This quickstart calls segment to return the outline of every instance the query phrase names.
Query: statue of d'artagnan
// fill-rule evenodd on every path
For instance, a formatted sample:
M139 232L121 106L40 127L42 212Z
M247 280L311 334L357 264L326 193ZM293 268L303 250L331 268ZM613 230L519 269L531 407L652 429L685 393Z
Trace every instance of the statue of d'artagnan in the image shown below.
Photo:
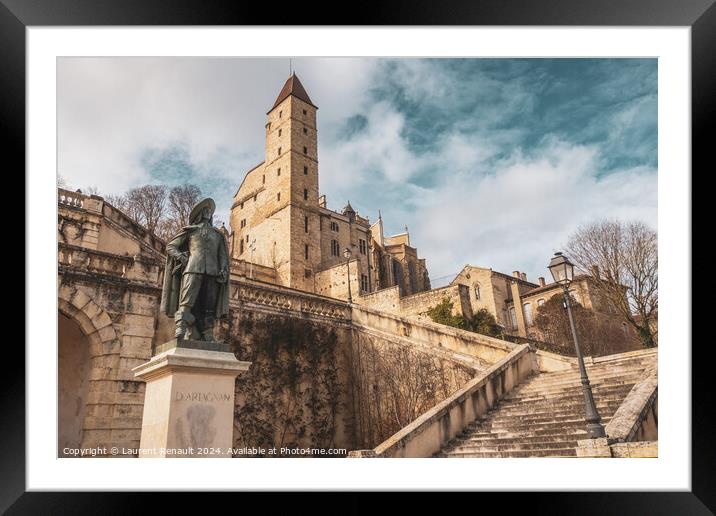
M167 315L174 318L176 326L175 335L178 339L188 339L214 341L214 323L216 319L226 316L228 312L229 298L228 280L229 276L229 264L227 246L224 235L219 229L213 227L213 214L215 210L215 202L210 197L196 204L190 213L189 222L166 246L167 256L161 303L161 310Z

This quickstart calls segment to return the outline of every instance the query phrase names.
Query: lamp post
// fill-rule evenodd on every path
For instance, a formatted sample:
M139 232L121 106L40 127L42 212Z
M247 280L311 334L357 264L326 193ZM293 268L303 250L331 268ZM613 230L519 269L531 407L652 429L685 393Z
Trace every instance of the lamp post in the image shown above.
M249 274L249 278L253 280L253 255L255 248L256 239L254 238L253 238L250 244L250 255Z
M574 318L572 313L569 290L569 286L573 279L574 269L574 265L561 252L557 252L550 262L548 267L556 284L562 285L565 305L567 311L574 342L581 378L582 388L585 400L585 418L587 430L589 438L600 438L606 436L605 431L595 404L592 391L586 370L578 339Z
M347 272L348 290L348 303L352 305L352 299L350 281L350 270L349 263L352 253L350 248L346 247L343 254L346 259Z

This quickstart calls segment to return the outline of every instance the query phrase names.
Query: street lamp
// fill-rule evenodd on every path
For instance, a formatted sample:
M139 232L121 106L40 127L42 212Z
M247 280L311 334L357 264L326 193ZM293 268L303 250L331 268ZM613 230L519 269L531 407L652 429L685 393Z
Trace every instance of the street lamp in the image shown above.
M350 281L350 270L349 263L352 253L350 248L346 247L343 254L346 259L347 272L348 290L348 303L352 305L352 299Z
M253 255L255 248L256 238L252 238L249 248L250 249L250 253L249 274L249 278L253 280L253 259L254 253Z
M606 436L605 431L595 404L592 391L584 363L578 340L575 323L571 309L569 286L573 279L574 273L574 265L560 252L556 252L548 267L555 282L563 287L564 300L567 311L573 337L579 367L580 371L582 388L585 400L585 409L586 413L585 418L589 438L600 438Z

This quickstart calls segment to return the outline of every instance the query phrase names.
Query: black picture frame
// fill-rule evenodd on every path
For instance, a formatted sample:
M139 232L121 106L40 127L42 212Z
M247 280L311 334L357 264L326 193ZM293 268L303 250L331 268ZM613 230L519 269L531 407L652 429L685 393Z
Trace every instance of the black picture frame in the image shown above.
M416 25L691 26L692 118L692 171L700 170L703 175L714 168L710 154L716 109L716 7L713 0L489 0L382 2L371 5L345 5L349 9L342 17L337 9L319 12L317 6L279 8L275 3L204 2L197 0L0 0L0 119L7 133L4 139L5 162L14 164L5 177L25 169L25 29L30 26L137 25L349 25ZM715 404L709 353L711 346L691 346L691 342L670 343L692 352L692 492L496 493L473 493L469 503L483 508L498 507L508 499L510 510L524 503L531 514L712 514L716 509L716 453L711 429ZM7 345L3 349L5 361L17 366L3 369L4 388L0 394L0 412L3 421L0 445L0 509L11 514L75 513L124 514L146 511L146 499L121 493L27 493L25 489L25 404L24 349ZM361 508L364 513L371 508L352 493L353 501L343 500L345 512ZM403 511L423 506L422 497L415 495L404 501ZM174 503L186 505L187 496L163 496L166 510ZM337 513L334 506L311 503L311 512ZM694 254L693 268L699 270L699 259ZM291 504L306 504L292 496ZM487 497L498 499L498 505L491 504ZM31 185L26 185L26 197L31 194ZM236 510L248 510L246 504Z

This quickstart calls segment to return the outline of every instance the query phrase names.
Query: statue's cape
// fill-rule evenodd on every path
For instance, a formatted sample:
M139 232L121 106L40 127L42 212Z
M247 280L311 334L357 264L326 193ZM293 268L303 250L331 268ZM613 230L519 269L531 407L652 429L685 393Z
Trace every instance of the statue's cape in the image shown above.
M178 308L179 298L183 268L181 264L180 260L167 254L161 300L160 311L173 318ZM217 319L228 315L229 305L229 282L228 278L229 264L227 244L223 233L216 228L212 228L221 236L221 241L224 246L225 254L227 261L226 267L227 271L227 281L219 284L217 291L217 300L215 310L215 316ZM196 225L190 225L184 227L172 240L185 237L190 232L200 227ZM188 240L187 238L180 249L185 252Z

